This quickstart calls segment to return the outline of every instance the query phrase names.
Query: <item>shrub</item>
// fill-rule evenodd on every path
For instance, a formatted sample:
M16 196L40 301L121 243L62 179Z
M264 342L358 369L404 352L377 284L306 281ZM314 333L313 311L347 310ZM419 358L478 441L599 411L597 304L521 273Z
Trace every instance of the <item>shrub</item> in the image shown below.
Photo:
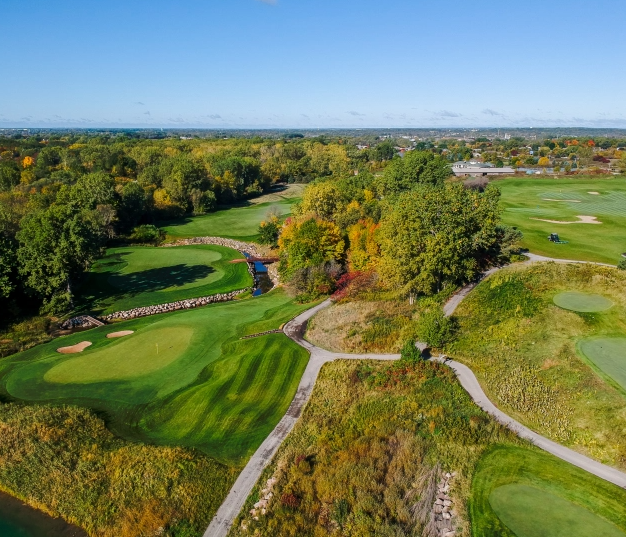
M416 342L412 339L408 339L404 345L401 351L401 356L402 360L414 362L419 360L423 358L420 350L416 346Z
M259 236L259 242L262 244L269 245L273 247L277 246L280 229L279 220L275 217L267 221L262 221L259 226L258 230Z
M617 268L621 270L626 270L626 258L622 258L619 262L618 261Z
M418 320L417 331L419 339L434 347L439 348L452 341L454 337L455 327L455 323L449 318L445 316L442 310L435 310L423 313Z
M142 225L133 229L130 237L133 242L146 243L156 243L160 242L163 238L163 232L153 225Z

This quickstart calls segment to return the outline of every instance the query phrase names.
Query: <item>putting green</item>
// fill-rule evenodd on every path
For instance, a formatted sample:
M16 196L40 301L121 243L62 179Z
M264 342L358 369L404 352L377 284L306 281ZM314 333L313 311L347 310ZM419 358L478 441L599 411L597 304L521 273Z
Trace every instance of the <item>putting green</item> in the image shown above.
M625 537L626 534L613 525L582 507L548 492L531 486L518 484L509 484L494 489L489 496L489 501L493 509L503 523L518 537Z
M500 444L488 449L479 460L472 478L468 504L473 536L526 537L604 536L609 537L624 537L626 533L626 490L621 488L536 448Z
M607 310L612 307L613 303L605 297L600 295L594 294L583 293L575 291L570 291L557 294L553 300L556 305L564 309L580 312L598 312Z
M578 347L579 351L599 369L626 390L626 338L622 337L618 337L606 338L592 338L583 340L579 342Z
M91 352L84 353L79 357L64 361L53 367L44 374L44 381L52 383L89 383L128 379L139 377L152 373L168 365L178 359L186 350L194 332L193 328L185 327L164 327L156 329L147 329L138 334L123 340L117 345L113 345Z
M215 245L191 245L175 247L130 247L109 249L104 257L96 262L87 279L79 290L79 309L105 314L137 307L159 304L242 289L251 285L252 280L245 263L231 263L236 259L244 259L237 250Z

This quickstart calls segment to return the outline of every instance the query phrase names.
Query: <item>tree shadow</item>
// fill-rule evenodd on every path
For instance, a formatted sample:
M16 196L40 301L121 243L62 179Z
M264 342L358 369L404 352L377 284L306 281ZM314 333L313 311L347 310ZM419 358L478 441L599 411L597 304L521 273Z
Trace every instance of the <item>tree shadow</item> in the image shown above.
M135 296L139 294L159 291L171 288L175 289L200 280L215 272L215 268L205 265L190 265L180 264L173 266L158 268L127 274L118 274L105 271L101 272L91 272L80 288L80 292L76 302L75 314L89 311L96 313L111 304L121 299ZM163 302L172 301L164 296Z
M113 286L128 293L138 294L139 293L159 291L173 287L180 287L205 278L216 270L211 267L206 265L192 265L180 264L172 266L150 269L144 271L127 274L113 274L109 276L108 281Z

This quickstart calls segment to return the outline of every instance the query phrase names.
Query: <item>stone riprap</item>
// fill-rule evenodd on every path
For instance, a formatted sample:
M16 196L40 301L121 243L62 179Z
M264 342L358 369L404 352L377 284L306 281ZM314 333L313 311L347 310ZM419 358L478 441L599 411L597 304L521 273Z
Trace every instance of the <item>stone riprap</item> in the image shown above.
M250 288L246 288L226 293L221 293L204 297L189 299L157 305L136 308L129 310L116 312L101 318L106 321L117 320L123 320L164 313L185 309L189 309L214 303L233 300L237 296L245 292L250 290Z
M102 326L103 323L97 320L90 316L86 315L79 316L68 319L61 324L60 328L64 330L69 330L77 328L87 328L99 326Z

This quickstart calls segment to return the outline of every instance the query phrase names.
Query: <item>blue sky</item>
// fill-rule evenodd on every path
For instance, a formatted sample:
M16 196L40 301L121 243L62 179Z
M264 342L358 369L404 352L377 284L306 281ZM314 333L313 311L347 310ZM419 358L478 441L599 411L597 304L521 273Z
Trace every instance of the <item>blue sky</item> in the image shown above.
M3 54L0 63L0 127L135 126L227 128L553 126L626 127L626 7L623 0L531 0L511 2L499 0L390 0L384 1L362 0L67 0L1 0L0 33Z

